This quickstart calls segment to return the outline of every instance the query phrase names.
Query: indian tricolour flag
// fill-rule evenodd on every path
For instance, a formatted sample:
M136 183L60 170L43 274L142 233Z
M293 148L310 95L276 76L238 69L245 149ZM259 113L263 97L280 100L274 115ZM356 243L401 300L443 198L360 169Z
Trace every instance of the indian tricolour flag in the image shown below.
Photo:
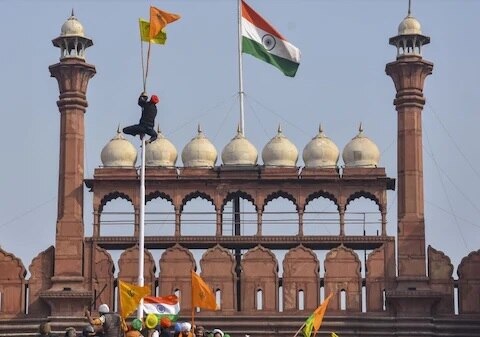
M242 0L242 17L241 21L242 43L242 52L250 54L266 62L271 64L279 69L286 75L291 77L295 76L300 60L300 50L290 43L273 27L264 19Z
M157 315L159 318L164 317L168 317L174 323L178 318L178 314L180 310L178 299L177 295L169 295L165 297L144 296L144 313L148 314L152 313Z

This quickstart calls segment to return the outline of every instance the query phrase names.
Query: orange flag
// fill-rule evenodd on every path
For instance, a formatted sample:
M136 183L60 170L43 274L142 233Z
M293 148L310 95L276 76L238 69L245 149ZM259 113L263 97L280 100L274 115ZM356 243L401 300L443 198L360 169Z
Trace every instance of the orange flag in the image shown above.
M314 312L313 315L313 326L315 333L316 335L316 333L320 327L323 320L324 315L326 311L330 300L333 295L333 293L332 292Z
M213 310L217 310L216 298L211 289L203 280L200 276L199 276L192 270L191 275L192 273L192 306L207 309Z
M125 319L133 312L136 310L140 302L143 297L150 294L150 285L140 286L132 284L119 280L118 286L120 287L118 289L120 301L120 316Z
M151 39L158 35L164 27L168 24L180 19L180 16L176 14L166 12L159 9L155 7L151 6L150 9L150 28L149 35Z

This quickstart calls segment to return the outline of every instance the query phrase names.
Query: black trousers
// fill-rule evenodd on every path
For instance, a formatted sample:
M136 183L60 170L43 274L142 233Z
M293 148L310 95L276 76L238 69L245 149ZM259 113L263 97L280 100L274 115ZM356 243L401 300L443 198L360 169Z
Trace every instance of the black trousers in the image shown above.
M152 127L141 124L136 124L134 125L128 126L123 129L123 133L128 134L134 136L142 134L146 134L150 136L151 138L156 139L157 137L157 133Z

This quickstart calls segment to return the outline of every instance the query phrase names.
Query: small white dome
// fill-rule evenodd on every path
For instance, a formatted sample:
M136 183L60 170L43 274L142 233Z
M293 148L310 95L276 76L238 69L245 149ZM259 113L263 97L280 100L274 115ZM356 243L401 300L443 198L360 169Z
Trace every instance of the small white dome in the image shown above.
M156 140L151 143L147 143L145 151L145 162L146 166L165 167L175 167L176 162L177 158L177 151L174 145L161 133L160 129L157 130L158 135Z
M359 134L350 141L345 147L342 154L342 157L346 167L377 167L380 159L380 152L378 148L374 142L373 142L363 134L363 128L361 123L359 129Z
M319 132L305 147L303 151L303 159L306 167L323 168L336 168L340 153L338 148L334 142L324 134L323 130L320 124Z
M74 15L73 11L72 9L72 14L62 26L61 29L61 36L80 36L84 37L84 30L83 26Z
M184 167L214 167L217 159L217 152L213 144L206 138L199 124L198 128L198 132L197 136L192 139L184 148L182 152L182 160Z
M295 167L298 159L298 151L296 147L289 139L285 137L282 133L281 127L279 125L277 135L268 142L263 149L262 154L262 158L265 166L291 167Z
M398 35L422 35L421 26L419 21L415 18L409 14L399 25L398 28Z
M108 143L104 147L101 152L101 160L104 167L134 167L137 159L137 151L133 144L124 137L119 128L118 127L116 136Z
M237 129L237 134L225 147L222 152L222 161L224 165L248 165L253 166L257 164L258 154L256 149L245 137L240 130L240 128Z

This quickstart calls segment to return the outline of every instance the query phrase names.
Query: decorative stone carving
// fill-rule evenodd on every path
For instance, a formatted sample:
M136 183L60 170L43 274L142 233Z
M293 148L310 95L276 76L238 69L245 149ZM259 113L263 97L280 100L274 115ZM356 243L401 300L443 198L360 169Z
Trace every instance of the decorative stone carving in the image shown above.
M289 250L285 256L283 263L283 307L284 311L299 311L299 292L303 290L303 310L309 312L314 310L318 307L320 300L320 279L319 272L320 264L315 254L312 250L301 245Z
M26 270L21 260L14 255L7 252L0 248L0 290L2 302L2 305L0 313L0 317L13 317L24 313L25 305L24 307L25 299L25 288L26 280L25 282Z
M440 301L436 304L435 312L442 314L454 314L454 286L452 274L454 269L449 257L442 252L436 250L430 246L428 246L428 270L431 288L436 291L442 294Z
M28 311L31 316L47 316L50 310L48 304L43 301L39 296L40 292L51 288L52 284L51 278L54 273L54 247L51 246L39 254L33 259L29 269L31 276L29 280L29 298Z
M191 270L196 270L196 265L195 260L191 252L187 249L177 244L176 245L166 250L162 255L159 262L160 270L159 279L159 295L162 296L175 293L176 291L180 291L180 303L181 313L190 313L191 307Z
M357 254L352 250L342 245L331 250L327 255L325 261L325 274L324 278L325 288L325 297L332 293L335 295L330 299L329 310L338 311L341 309L341 291L344 290L346 297L346 311L361 312L361 263Z
M235 270L235 259L229 250L228 250L218 245L207 250L200 261L201 269L201 276L207 284L213 287L214 292L220 291L220 307L223 312L232 312L236 311L237 304L236 301L236 293L237 276Z
M267 311L276 311L278 307L278 264L275 255L268 249L261 246L257 246L246 253L241 262L242 271L241 278L242 311L249 311L253 313L258 310Z
M476 314L480 313L480 250L472 252L467 256L463 258L459 266L457 271L459 278L458 285L459 283L459 314Z

